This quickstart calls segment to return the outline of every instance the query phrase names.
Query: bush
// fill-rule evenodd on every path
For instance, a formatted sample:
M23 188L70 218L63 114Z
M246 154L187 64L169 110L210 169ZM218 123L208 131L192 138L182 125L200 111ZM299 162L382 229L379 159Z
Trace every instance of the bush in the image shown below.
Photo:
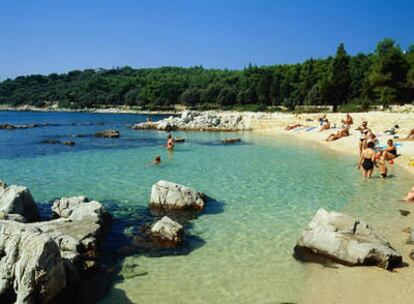
M306 107L296 107L294 111L294 113L298 114L317 113L322 113L331 112L331 108L329 107L308 106Z
M357 112L366 112L370 110L371 106L369 101L367 100L361 99L358 99L354 100L350 103L342 105L338 107L338 112L346 113Z

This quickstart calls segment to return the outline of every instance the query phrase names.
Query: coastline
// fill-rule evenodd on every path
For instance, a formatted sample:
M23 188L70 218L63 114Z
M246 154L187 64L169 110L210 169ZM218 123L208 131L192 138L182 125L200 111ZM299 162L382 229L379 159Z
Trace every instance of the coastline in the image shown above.
M38 107L25 105L16 107L5 105L0 105L0 111L6 111L29 112L61 112L84 113L88 113L111 114L131 114L154 115L179 115L183 112L178 110L171 111L173 110L163 111L159 110L155 111L145 110L138 109L125 106L116 107L100 108L86 108L80 109L60 108L56 107L58 106Z
M305 263L306 278L300 297L300 303L312 304L327 303L372 303L383 304L396 302L397 298L399 303L411 303L414 293L411 282L414 274L414 261L409 257L414 248L412 244L407 243L409 234L404 231L411 226L414 215L414 204L405 202L389 202L395 210L391 214L383 215L381 219L374 219L378 214L373 214L372 210L367 210L364 214L360 214L364 202L357 200L349 202L342 210L337 210L366 220L379 230L403 256L404 266L392 271L385 271L376 267L351 267L335 264L331 266L309 263ZM274 136L289 136L296 139L319 144L320 148L327 149L340 153L345 153L355 155L355 160L358 160L358 144L359 132L353 131L350 136L333 142L324 141L331 132L327 131L319 132L316 128L313 132L299 131L287 131L281 127L259 128L253 132ZM414 153L414 142L404 142L398 151L403 155L396 160L391 172L396 172L403 169L399 175L412 177L414 173L414 167L407 165ZM399 208L410 212L409 216L403 216L397 213ZM379 139L382 145L390 137L382 135ZM406 193L401 193L402 198ZM382 204L388 204L385 200Z

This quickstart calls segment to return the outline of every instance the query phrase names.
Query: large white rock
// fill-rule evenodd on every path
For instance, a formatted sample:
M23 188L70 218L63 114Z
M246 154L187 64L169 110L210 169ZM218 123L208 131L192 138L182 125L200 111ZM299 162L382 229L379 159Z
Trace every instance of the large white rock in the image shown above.
M206 198L204 194L188 187L174 183L162 180L161 180L152 186L151 192L150 203L150 207L164 209L186 209L203 210Z
M20 214L25 218L27 222L32 222L37 221L40 219L38 211L37 206L28 188L21 186L12 185L7 187L0 187L0 211L6 214Z
M0 263L0 300L2 295L14 292L16 295L16 304L49 303L66 285L66 275L63 261L57 244L48 236L29 224L24 224L13 221L0 220L0 250L1 254Z
M52 206L52 210L57 216L66 218L70 216L73 212L74 208L75 208L81 204L85 203L90 201L84 196L79 196L75 197L62 197L62 198L55 201L54 202Z
M184 233L182 225L166 216L164 216L161 220L157 221L150 229L150 236L152 240L162 247L168 247L166 248L174 247L183 240Z
M386 269L390 269L395 267L402 262L402 257L395 249L391 247L390 243L381 236L369 225L363 221L351 217L347 215L335 212L329 212L324 209L319 209L315 216L302 234L295 247L295 256L300 256L303 251L309 250L313 253L327 257L345 264L354 265L375 265Z

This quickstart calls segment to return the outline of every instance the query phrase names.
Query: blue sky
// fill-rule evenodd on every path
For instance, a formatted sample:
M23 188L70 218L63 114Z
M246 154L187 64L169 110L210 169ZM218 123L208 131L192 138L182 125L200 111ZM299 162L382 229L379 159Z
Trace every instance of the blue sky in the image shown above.
M378 41L386 37L395 38L403 49L414 42L414 1L369 0L327 1L307 0L303 1L237 0L111 0L1 0L0 9L0 79L13 78L19 75L65 72L75 69L121 66L144 67L156 67L168 65L183 66L202 65L207 68L220 68L239 69L250 63L261 65L299 62L311 57L325 57L334 53L339 42L344 42L347 50L351 53L372 51Z

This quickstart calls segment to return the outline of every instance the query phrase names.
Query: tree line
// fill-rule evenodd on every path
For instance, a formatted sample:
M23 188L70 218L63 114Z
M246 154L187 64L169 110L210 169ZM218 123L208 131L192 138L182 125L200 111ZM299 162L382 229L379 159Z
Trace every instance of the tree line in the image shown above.
M351 56L346 52L344 44L339 44L335 55L324 59L310 59L298 64L285 64L259 67L251 64L241 70L205 69L199 66L189 68L171 67L136 69L129 67L106 69L96 69L76 70L60 74L22 76L0 82L0 104L43 106L53 102L59 102L59 107L70 108L83 108L113 105L122 105L137 106L144 109L167 108L179 103L191 108L216 108L247 107L259 109L276 108L281 106L293 109L299 105L316 106L333 105L335 109L339 107L353 107L367 108L372 105L381 105L386 107L393 104L413 103L414 99L414 44L404 51L393 40L388 38L380 41L373 53Z

